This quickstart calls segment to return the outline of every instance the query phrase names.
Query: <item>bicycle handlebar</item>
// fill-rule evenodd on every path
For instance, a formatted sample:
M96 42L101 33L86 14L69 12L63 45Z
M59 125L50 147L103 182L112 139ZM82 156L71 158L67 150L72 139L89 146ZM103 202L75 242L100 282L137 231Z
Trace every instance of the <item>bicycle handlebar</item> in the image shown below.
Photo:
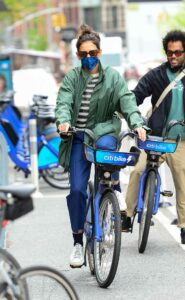
M179 120L181 121L175 120L171 120L168 124L166 129L167 133L171 130L171 128L177 125L185 126L185 120Z
M68 134L74 134L79 132L83 132L83 133L87 134L88 137L92 140L93 144L94 147L96 142L96 137L94 133L91 129L85 128L70 127L68 131L69 132L64 133L60 132L59 133L61 137L65 135L66 136ZM117 143L118 141L118 146L119 146L122 140L127 136L129 136L133 138L136 136L137 136L137 134L131 131L122 131L118 136Z

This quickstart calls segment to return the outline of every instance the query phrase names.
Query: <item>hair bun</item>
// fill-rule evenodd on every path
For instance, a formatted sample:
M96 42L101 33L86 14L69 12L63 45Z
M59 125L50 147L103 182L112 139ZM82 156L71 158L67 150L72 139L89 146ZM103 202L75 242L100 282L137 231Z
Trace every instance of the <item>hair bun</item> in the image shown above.
M100 48L100 37L98 33L94 31L92 27L86 24L82 24L79 29L77 37L77 41L76 46L78 51L79 49L81 44L87 41L91 41L96 45L99 50Z
M91 34L93 31L93 30L90 26L86 24L82 24L80 27L80 30L79 35Z

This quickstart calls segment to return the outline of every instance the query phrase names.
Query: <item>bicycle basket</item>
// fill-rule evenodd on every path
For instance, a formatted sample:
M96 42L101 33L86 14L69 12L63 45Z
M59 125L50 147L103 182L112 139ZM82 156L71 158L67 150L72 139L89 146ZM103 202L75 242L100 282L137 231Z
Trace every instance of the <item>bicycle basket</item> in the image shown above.
M31 197L26 197L28 198L23 199L25 198L20 199L14 198L14 203L12 204L6 204L5 215L5 219L8 220L14 220L20 217L21 217L26 214L33 210L33 201Z
M91 147L87 145L84 145L84 149L85 155L87 160L96 164L107 165L107 164L121 167L128 166L134 166L137 162L139 157L139 153L135 152L130 152L128 153L124 152L120 152L104 150L94 149Z
M137 142L137 144L140 149L152 151L164 153L174 153L176 151L177 145L176 143L166 142L163 141L149 140L144 141L144 142L138 139Z

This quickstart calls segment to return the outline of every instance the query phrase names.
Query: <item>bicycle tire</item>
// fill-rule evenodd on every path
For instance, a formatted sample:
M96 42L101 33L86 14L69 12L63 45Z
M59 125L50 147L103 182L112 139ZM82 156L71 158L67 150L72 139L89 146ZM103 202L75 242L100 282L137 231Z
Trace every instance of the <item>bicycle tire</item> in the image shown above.
M114 279L117 269L120 255L121 243L121 222L120 211L119 207L118 200L114 192L108 191L103 195L100 203L99 214L99 219L102 229L102 241L94 240L94 257L95 273L97 281L100 287L107 288L111 284ZM110 261L106 262L106 256L110 259L110 253L108 253L108 246L113 249Z
M46 299L55 300L61 299L80 300L74 288L65 276L55 269L50 267L44 266L34 266L25 268L20 271L17 279L19 283L26 281L28 289L29 296L29 300L48 300Z
M68 189L70 188L69 179L68 173L63 170L62 166L59 166L55 168L42 170L41 175L45 182L49 184L51 186L58 189Z
M94 260L93 249L93 245L94 240L93 235L94 237L93 228L92 229L92 233L91 239L88 240L88 237L86 237L86 244L87 258L90 271L91 275L95 276ZM92 193L93 196L93 185L91 181L88 182L87 194ZM93 202L90 203L91 207L91 214L90 218L91 218L90 222L92 225L92 227L94 222L93 217ZM85 226L89 226L87 220Z
M17 279L16 279L18 274L21 269L21 267L17 260L8 252L4 249L0 248L0 264L2 261L5 265L2 267L7 270L6 271L15 285L17 286ZM12 293L10 296L11 290L8 292L7 293L8 284L5 282L1 282L0 287L0 299L4 299L2 300L9 299L15 299L13 298L12 297ZM25 281L23 280L19 286L20 288L19 293L21 297L25 300L29 300L28 295L28 291L27 286Z
M141 214L141 218L139 226L139 230L138 249L139 253L144 253L147 243L150 229L152 214L153 214L153 210L155 195L155 189L156 175L154 171L150 171L147 176L145 185L144 194L144 206Z
M58 189L69 189L70 186L69 181L69 177L68 172L64 172L63 166L59 165L56 167L40 170L40 175L42 176L46 183L47 183L51 186ZM60 140L58 133L54 132L48 133L45 137L48 142L49 143L56 138ZM41 143L38 148L38 155L40 154L41 156L41 153L46 146L42 143ZM58 162L58 157L57 160Z

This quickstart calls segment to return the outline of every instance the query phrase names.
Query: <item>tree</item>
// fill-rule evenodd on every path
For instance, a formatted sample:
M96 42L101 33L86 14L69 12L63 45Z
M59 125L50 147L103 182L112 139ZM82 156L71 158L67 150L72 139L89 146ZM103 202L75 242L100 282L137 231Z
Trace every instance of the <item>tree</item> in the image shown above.
M12 32L12 39L14 39L14 43L18 44L22 44L22 40L26 41L26 46L32 49L39 50L46 50L48 46L47 38L46 33L46 20L40 16L36 17L30 21L26 21L25 18L31 14L50 7L49 1L43 4L43 0L21 0L17 1L13 0L4 0L4 2L9 11L0 13L0 21L4 23L4 26L0 26L2 28L8 25L15 24L16 21L23 21L24 24L26 24L26 31L24 31L24 25L19 25L18 31L21 33L17 34ZM1 36L4 30L2 29Z
M178 12L174 15L169 14L166 12L162 13L159 17L158 23L159 25L159 27L163 34L170 30L176 30L174 29L180 30L184 30L185 32L185 0L183 0L182 5L181 3L180 8Z
M8 16L12 23L20 19L26 15L37 10L39 4L43 4L43 0L23 0L19 1L11 0L4 0L4 2L7 8L8 8L8 12L1 13L1 18L4 18Z

